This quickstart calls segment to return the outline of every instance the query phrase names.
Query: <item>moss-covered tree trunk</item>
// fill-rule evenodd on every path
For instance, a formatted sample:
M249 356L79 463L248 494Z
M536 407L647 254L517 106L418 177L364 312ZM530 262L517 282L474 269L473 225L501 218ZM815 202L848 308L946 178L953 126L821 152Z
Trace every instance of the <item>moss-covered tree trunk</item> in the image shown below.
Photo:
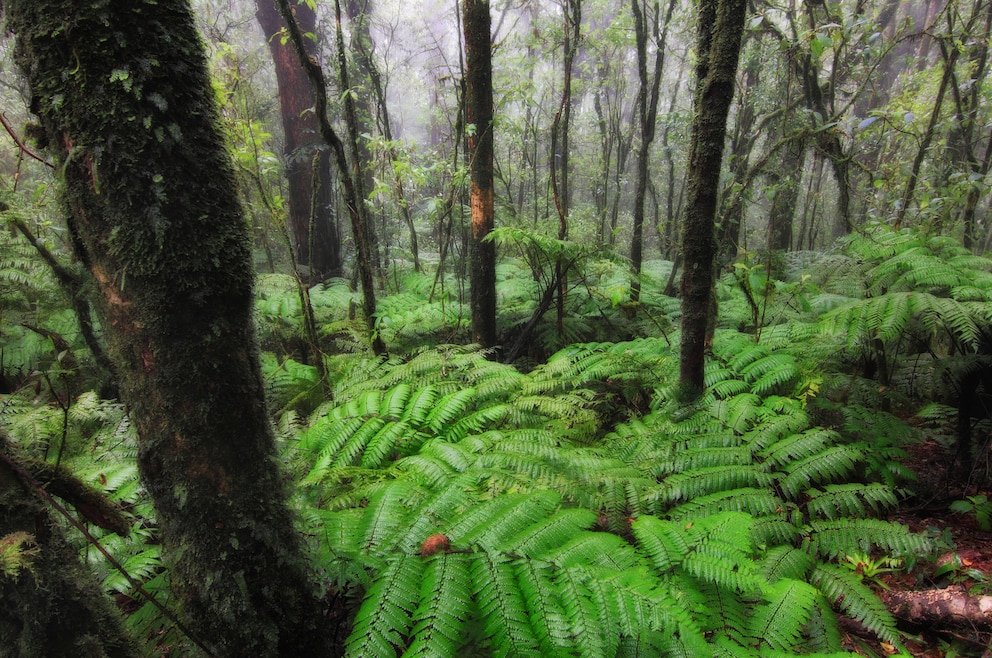
M2 0L7 28L16 35L17 57L31 87L32 107L47 133L49 153L57 163L74 249L98 285L96 305L125 400L140 437L139 468L155 505L174 592L190 627L219 656L327 656L333 651L306 568L274 455L274 440L266 411L251 313L253 274L248 228L237 200L233 171L215 124L216 114L202 46L187 2L142 0Z
M704 363L710 314L716 250L714 226L727 116L733 96L747 2L743 0L701 0L699 6L695 104L688 161L687 202L683 236L684 271L681 284L682 302L682 332L680 352L680 385L683 395L690 398L699 394L704 388Z
M466 60L466 99L465 103L467 124L472 127L469 134L471 230L470 255L470 290L473 339L483 347L493 347L496 342L495 244L485 239L494 227L493 122L493 103L491 49L491 18L488 0L463 0L463 14Z

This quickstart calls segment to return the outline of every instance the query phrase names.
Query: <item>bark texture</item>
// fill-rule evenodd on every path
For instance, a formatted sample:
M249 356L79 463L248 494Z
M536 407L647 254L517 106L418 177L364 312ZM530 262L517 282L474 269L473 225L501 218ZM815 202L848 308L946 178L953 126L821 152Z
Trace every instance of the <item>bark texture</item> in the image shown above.
M266 37L275 68L284 137L285 168L288 186L289 224L294 240L297 263L311 268L315 279L342 276L343 268L340 252L340 238L334 212L334 198L331 174L331 156L320 136L318 119L313 109L316 103L308 77L292 45L286 42L279 36L285 24L273 0L256 0L256 16ZM296 6L295 16L304 32L316 33L316 13L304 3ZM317 49L316 42L308 41L308 47L315 56ZM314 180L318 182L314 199ZM311 208L316 210L311 222Z
M485 239L494 227L493 138L493 101L490 28L491 20L488 0L464 0L463 13L466 59L466 121L475 128L469 135L471 231L470 258L470 287L473 340L484 347L493 347L496 342L495 244Z
M123 0L6 0L3 5L8 28L16 35L17 58L31 86L32 106L47 134L51 156L57 162L74 248L98 285L96 305L126 403L139 434L139 468L155 505L174 592L191 629L219 656L321 656L333 653L328 624L322 618L284 496L283 481L274 460L274 439L267 416L251 314L253 278L250 237L237 197L233 172L215 123L216 114L202 46L188 3Z
M894 616L911 624L943 627L992 628L992 596L971 595L962 586L953 586L945 589L916 591L885 591L880 595L883 601Z
M688 160L687 200L683 239L684 270L681 284L682 304L682 334L680 352L680 386L685 396L690 398L699 394L704 388L703 372L711 305L716 247L714 233L717 199L728 112L733 97L746 9L746 0L701 0L699 7L698 61L696 75L695 107Z

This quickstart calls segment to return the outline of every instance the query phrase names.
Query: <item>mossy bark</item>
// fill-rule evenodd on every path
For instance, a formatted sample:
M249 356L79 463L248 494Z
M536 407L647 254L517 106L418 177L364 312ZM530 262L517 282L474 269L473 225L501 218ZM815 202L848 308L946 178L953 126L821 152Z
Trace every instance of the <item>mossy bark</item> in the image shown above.
M717 200L728 112L733 97L747 2L743 0L701 0L699 7L699 32L694 115L688 160L687 205L683 236L684 271L681 284L682 302L682 336L680 350L680 387L685 398L696 397L704 388L704 365L708 339L708 325L713 314L711 305L716 247L714 231Z
M75 251L99 285L96 305L126 403L140 436L139 468L155 504L174 589L190 627L220 656L322 656L333 652L303 560L301 546L285 501L283 480L273 459L274 439L267 417L251 313L253 277L248 228L237 201L233 172L216 124L216 111L202 47L188 3L145 0L3 0L7 28L16 35L17 57L30 85L33 107L47 133L51 155L57 163Z

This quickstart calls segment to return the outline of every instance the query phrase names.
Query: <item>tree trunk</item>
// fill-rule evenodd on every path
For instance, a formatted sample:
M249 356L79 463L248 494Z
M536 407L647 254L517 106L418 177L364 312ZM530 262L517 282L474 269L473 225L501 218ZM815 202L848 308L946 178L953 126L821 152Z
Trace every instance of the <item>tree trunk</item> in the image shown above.
M493 347L496 340L495 244L485 239L494 227L493 150L493 101L489 2L485 0L464 0L463 6L466 65L466 122L472 129L469 134L471 232L470 252L470 301L473 339L484 347Z
M690 399L699 395L704 387L704 360L707 347L707 325L710 319L715 254L714 222L728 111L734 94L735 80L747 3L743 0L701 0L699 9L695 107L688 160L688 195L682 245L685 264L681 283L682 303L682 334L680 352L680 387L684 398Z
M275 68L285 145L284 149L288 194L289 226L294 239L296 259L299 265L308 267L316 280L343 275L338 228L334 210L333 186L331 182L331 158L320 136L317 117L313 111L315 100L307 76L292 46L280 37L286 25L272 0L256 0L256 16L266 38ZM304 2L296 8L296 17L304 31L316 33L316 14ZM310 40L308 47L312 55L316 53L317 44ZM311 224L311 205L318 210ZM315 199L313 182L316 177L318 184Z
M250 236L237 198L233 171L216 124L217 115L201 43L187 2L136 3L126 0L72 3L50 0L5 0L6 25L17 37L17 57L32 91L32 110L39 116L59 171L74 249L97 283L96 305L125 400L139 435L139 470L154 503L173 590L189 626L220 656L331 656L334 628L321 614L274 456L274 438L267 414L251 315L253 279Z
M411 209L404 192L403 179L396 166L399 162L399 154L395 145L387 102L385 85L378 67L373 57L374 45L369 27L371 8L371 0L364 1L350 0L347 4L347 13L354 26L356 33L352 38L352 48L360 67L365 69L378 110L382 133L390 163L393 167L394 193L409 232L411 253L415 271L422 271L419 255L418 239ZM362 36L357 38L359 32Z

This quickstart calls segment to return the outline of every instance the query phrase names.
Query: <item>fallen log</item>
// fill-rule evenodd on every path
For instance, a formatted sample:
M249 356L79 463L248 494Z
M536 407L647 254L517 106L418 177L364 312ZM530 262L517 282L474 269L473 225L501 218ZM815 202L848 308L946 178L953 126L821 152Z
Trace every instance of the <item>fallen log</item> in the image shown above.
M963 586L952 586L945 589L913 591L886 591L881 594L881 599L894 616L910 624L943 627L965 627L986 632L992 631L992 596L969 594Z

